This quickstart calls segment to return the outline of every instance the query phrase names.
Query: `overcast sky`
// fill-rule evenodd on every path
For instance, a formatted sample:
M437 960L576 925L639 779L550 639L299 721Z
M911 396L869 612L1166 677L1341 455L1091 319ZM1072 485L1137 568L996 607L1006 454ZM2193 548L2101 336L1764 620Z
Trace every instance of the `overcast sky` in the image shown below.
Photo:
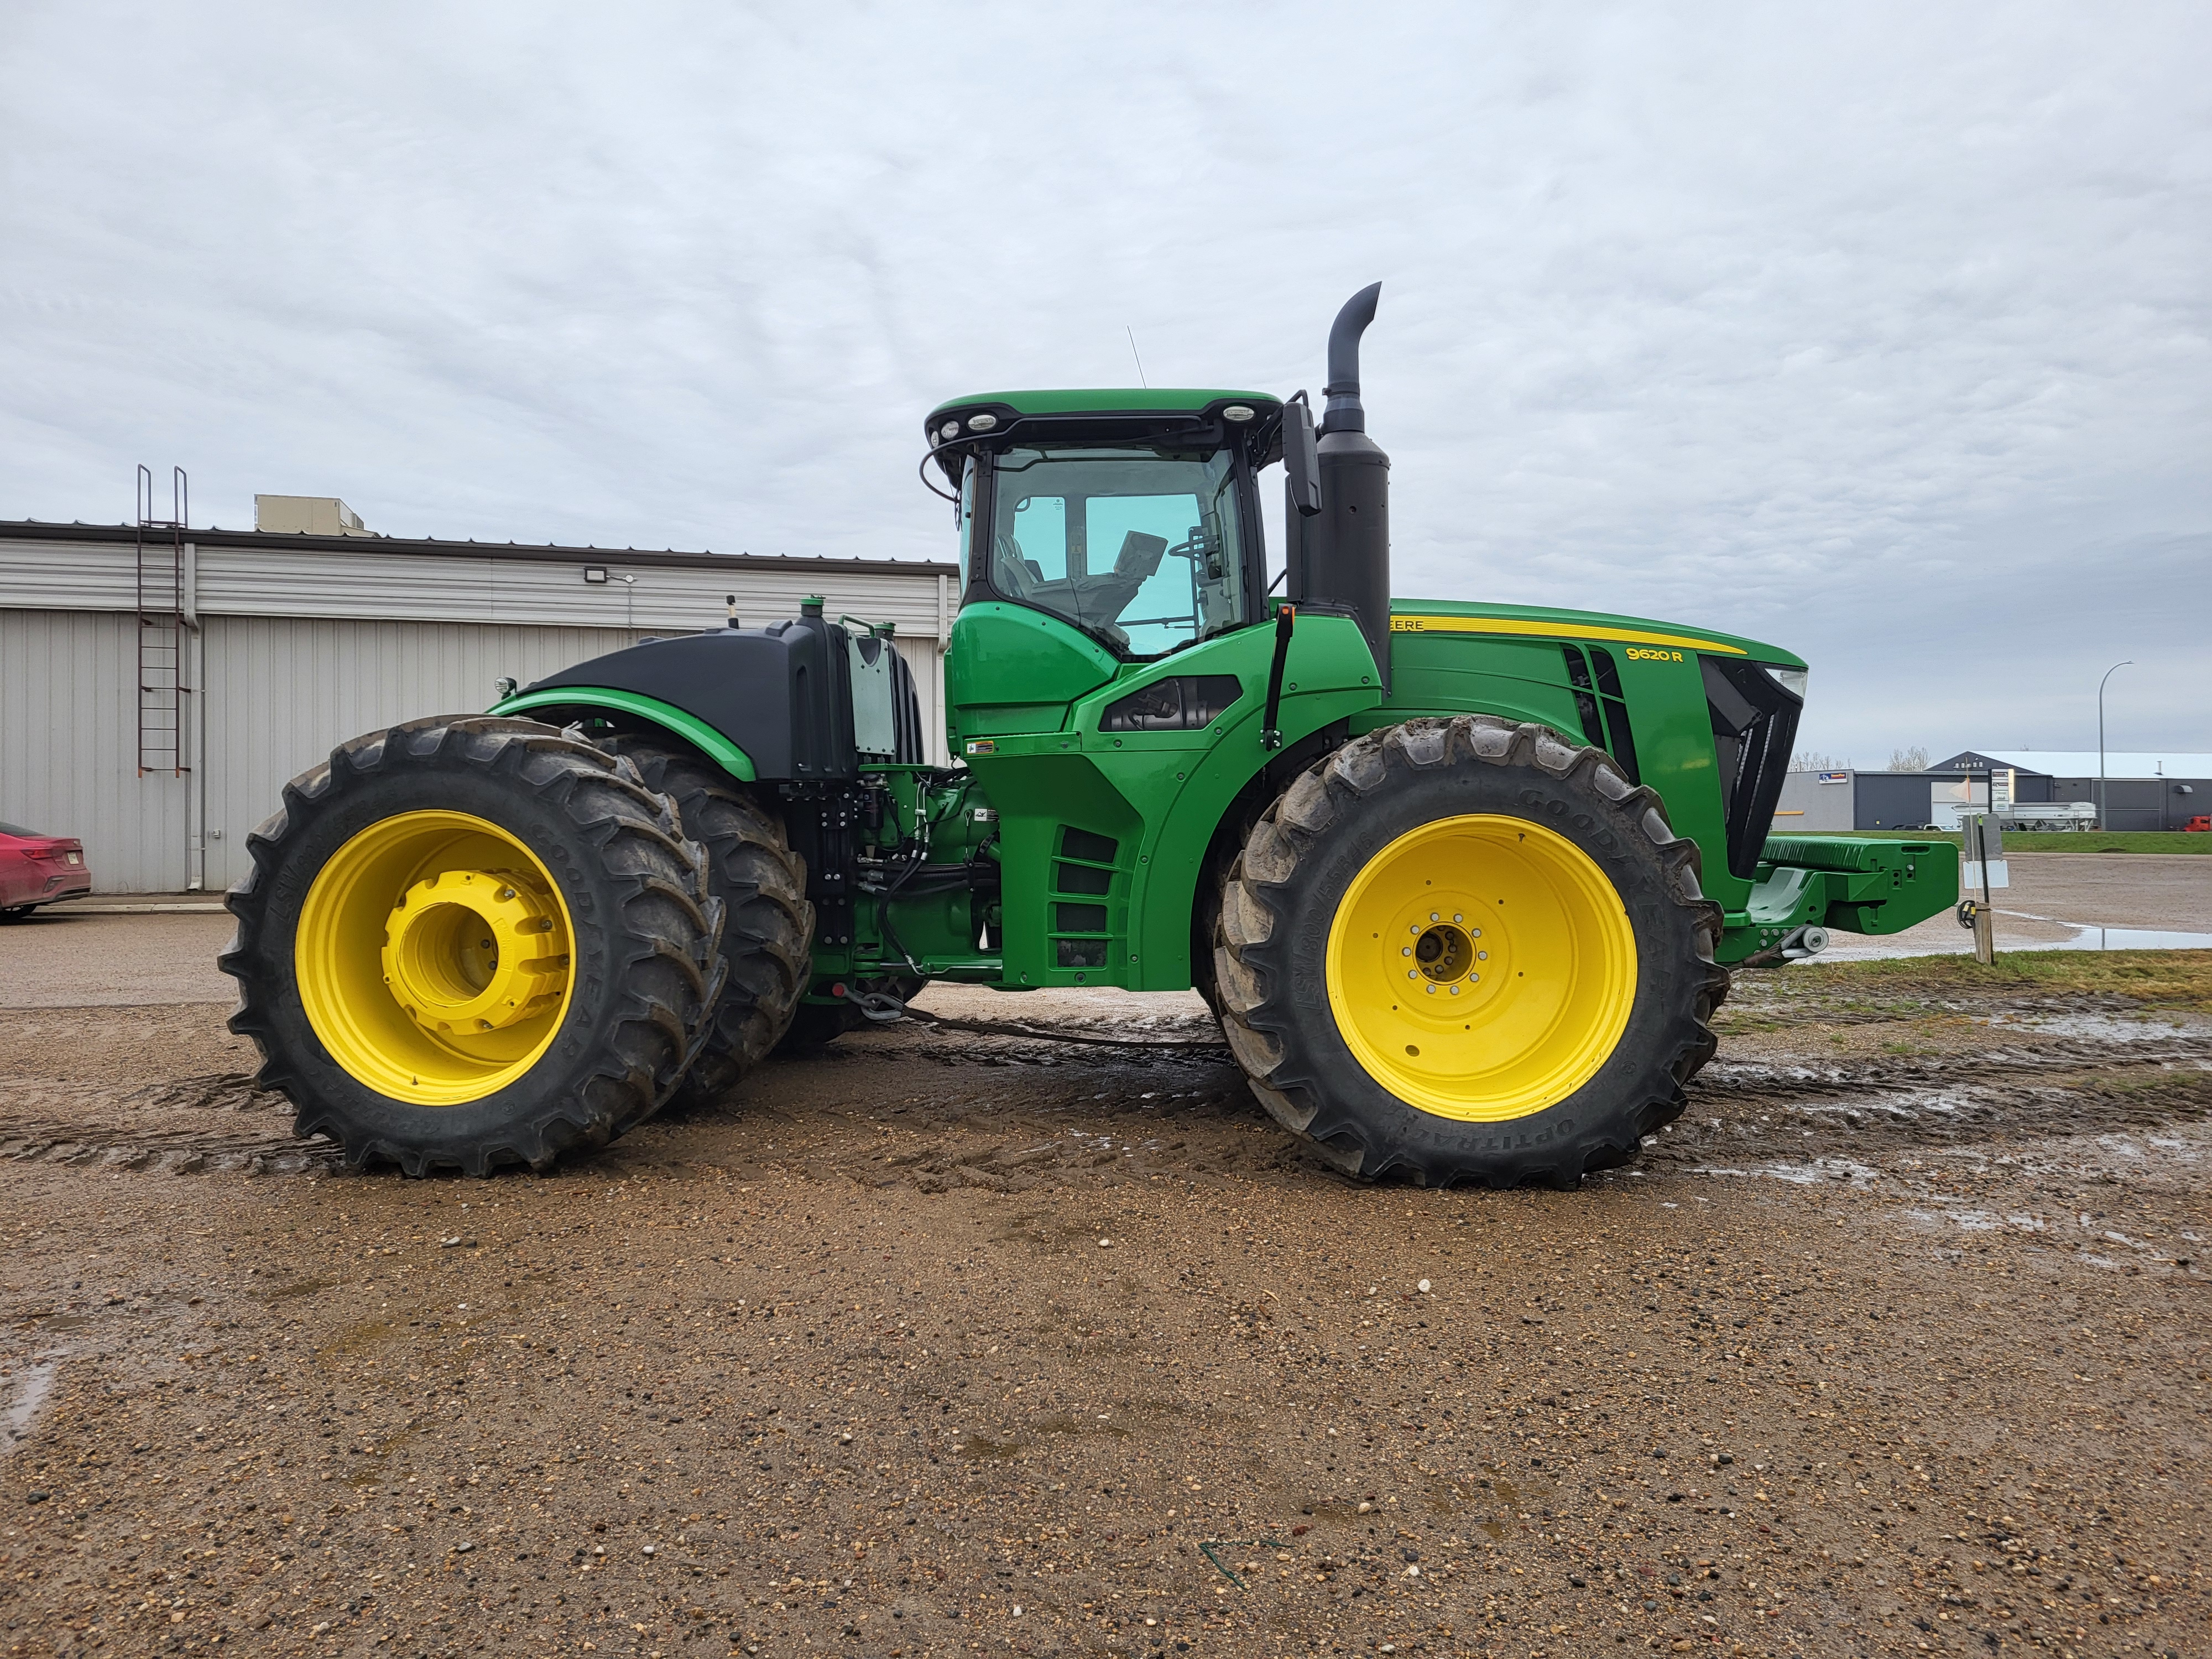
M790 553L945 557L950 521L915 478L921 416L948 395L1010 386L1129 384L1133 329L1152 383L1318 391L1328 321L1356 287L1385 283L1365 361L1370 432L1393 455L1395 592L1619 610L1757 635L1814 663L1806 744L1870 765L1898 746L2093 748L2097 676L2111 663L2113 747L2212 750L2212 9L2198 4L1902 6L1044 5L114 5L0 1L0 517L125 520L135 463L191 470L196 521L250 526L254 492L341 495L380 532Z

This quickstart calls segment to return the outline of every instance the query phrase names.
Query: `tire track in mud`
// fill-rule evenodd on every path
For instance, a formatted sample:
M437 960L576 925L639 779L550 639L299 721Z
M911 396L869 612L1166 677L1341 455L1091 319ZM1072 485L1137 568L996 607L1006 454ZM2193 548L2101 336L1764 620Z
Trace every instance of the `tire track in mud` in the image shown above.
M1920 1149L1992 1145L2182 1127L2212 1119L2212 1039L2191 1030L2154 1026L2130 1029L2103 1044L2066 1036L2049 1042L2008 1040L1976 1051L1846 1064L1717 1061L1689 1086L1689 1106L1672 1133L1646 1151L1646 1167L1687 1167L1723 1146L1729 1156L1878 1159Z
M289 1136L228 1136L183 1131L106 1133L82 1126L19 1120L0 1114L0 1159L125 1170L191 1174L222 1172L288 1175L329 1171L342 1166L340 1149L321 1139L303 1140Z
M1131 1028L1070 1020L1064 1037L1036 1026L1000 1034L917 1023L863 1035L757 1077L748 1093L720 1109L662 1116L600 1156L601 1165L714 1158L730 1136L777 1123L787 1150L768 1158L822 1178L937 1192L966 1185L1012 1193L1041 1186L1103 1185L1163 1172L1199 1176L1290 1167L1326 1176L1326 1167L1266 1123L1211 1023L1180 1019L1136 1028L1157 1047L1132 1046ZM1639 1169L1687 1176L1717 1160L1871 1165L1927 1150L2181 1128L2212 1119L2212 1027L2012 1007L1974 1020L1990 1046L1932 1055L1717 1060L1690 1086L1685 1115L1646 1148ZM289 1103L240 1071L159 1079L130 1091L18 1077L0 1081L0 1160L119 1171L289 1175L342 1169L335 1145L295 1138L266 1120L289 1118ZM848 1121L853 1101L942 1138L928 1150L887 1160ZM917 1060L945 1081L916 1081ZM1806 1035L1832 1022L1814 1012Z
M289 1116L290 1106L283 1097L258 1089L250 1074L222 1073L161 1080L130 1091L12 1079L0 1084L0 1160L97 1169L178 1174L234 1173L284 1175L328 1172L343 1164L338 1147L319 1137L304 1140L281 1129L234 1120ZM234 1120L212 1123L191 1121L210 1116Z

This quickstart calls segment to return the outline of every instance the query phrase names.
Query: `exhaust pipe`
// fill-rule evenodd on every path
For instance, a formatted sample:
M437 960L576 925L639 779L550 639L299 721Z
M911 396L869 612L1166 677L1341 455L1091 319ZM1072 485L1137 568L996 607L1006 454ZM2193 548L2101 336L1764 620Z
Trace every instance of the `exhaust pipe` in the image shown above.
M1310 520L1293 506L1286 512L1288 590L1293 602L1305 608L1350 615L1358 621L1370 645L1383 692L1389 689L1389 456L1367 436L1358 377L1361 336L1375 316L1382 284L1378 283L1359 291L1341 308L1330 331L1325 401L1318 444L1321 509Z
M1365 431L1364 406L1360 399L1359 349L1363 334L1376 315L1382 283L1376 283L1359 291L1343 306L1331 327L1328 351L1328 380L1323 388L1325 402L1320 432L1325 437L1334 431Z

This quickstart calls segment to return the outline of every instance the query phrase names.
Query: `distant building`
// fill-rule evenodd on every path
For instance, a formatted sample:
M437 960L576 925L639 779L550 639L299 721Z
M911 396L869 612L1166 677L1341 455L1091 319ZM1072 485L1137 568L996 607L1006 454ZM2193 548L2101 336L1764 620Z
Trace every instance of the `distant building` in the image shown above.
M1969 775L1962 772L1893 773L1844 769L1820 771L1793 771L1786 775L1772 829L1778 834L1925 828L1938 823L1939 815L1935 799L1937 791L1958 790L1962 802Z
M2100 827L2114 830L2179 830L2192 817L2212 811L2212 754L2106 750ZM1930 769L1977 778L1989 777L1996 803L2099 802L2099 755L2097 751L1962 751Z
M1788 773L1773 823L1777 834L1954 827L1960 809L1993 805L1996 810L2061 803L2094 804L2098 793L2096 751L1964 751L1919 773L1841 769ZM2195 817L2212 812L2212 755L2106 752L2102 828L2122 830L2178 830ZM2080 819L2083 828L2097 824L2094 817Z

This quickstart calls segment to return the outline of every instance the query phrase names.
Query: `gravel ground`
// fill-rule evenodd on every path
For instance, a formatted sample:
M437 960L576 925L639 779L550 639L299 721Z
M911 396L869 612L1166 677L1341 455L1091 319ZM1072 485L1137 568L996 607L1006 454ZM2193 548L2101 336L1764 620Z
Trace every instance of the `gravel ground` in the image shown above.
M926 1011L1034 1035L910 1025L855 1034L814 1060L771 1061L730 1109L651 1122L599 1158L547 1176L416 1182L341 1172L251 1080L203 964L226 919L149 915L0 930L0 1652L971 1654L1643 1653L2206 1652L2208 1156L2212 1133L2212 958L2041 958L2042 982L1950 963L1848 963L1746 976L1726 1012L1723 1054L1641 1165L1562 1194L1358 1188L1309 1159L1253 1105L1194 998L931 992Z
M0 927L0 1008L149 1006L204 1003L234 1004L234 983L216 968L215 957L229 939L234 922L227 914L161 914L131 915L77 913L63 906Z

